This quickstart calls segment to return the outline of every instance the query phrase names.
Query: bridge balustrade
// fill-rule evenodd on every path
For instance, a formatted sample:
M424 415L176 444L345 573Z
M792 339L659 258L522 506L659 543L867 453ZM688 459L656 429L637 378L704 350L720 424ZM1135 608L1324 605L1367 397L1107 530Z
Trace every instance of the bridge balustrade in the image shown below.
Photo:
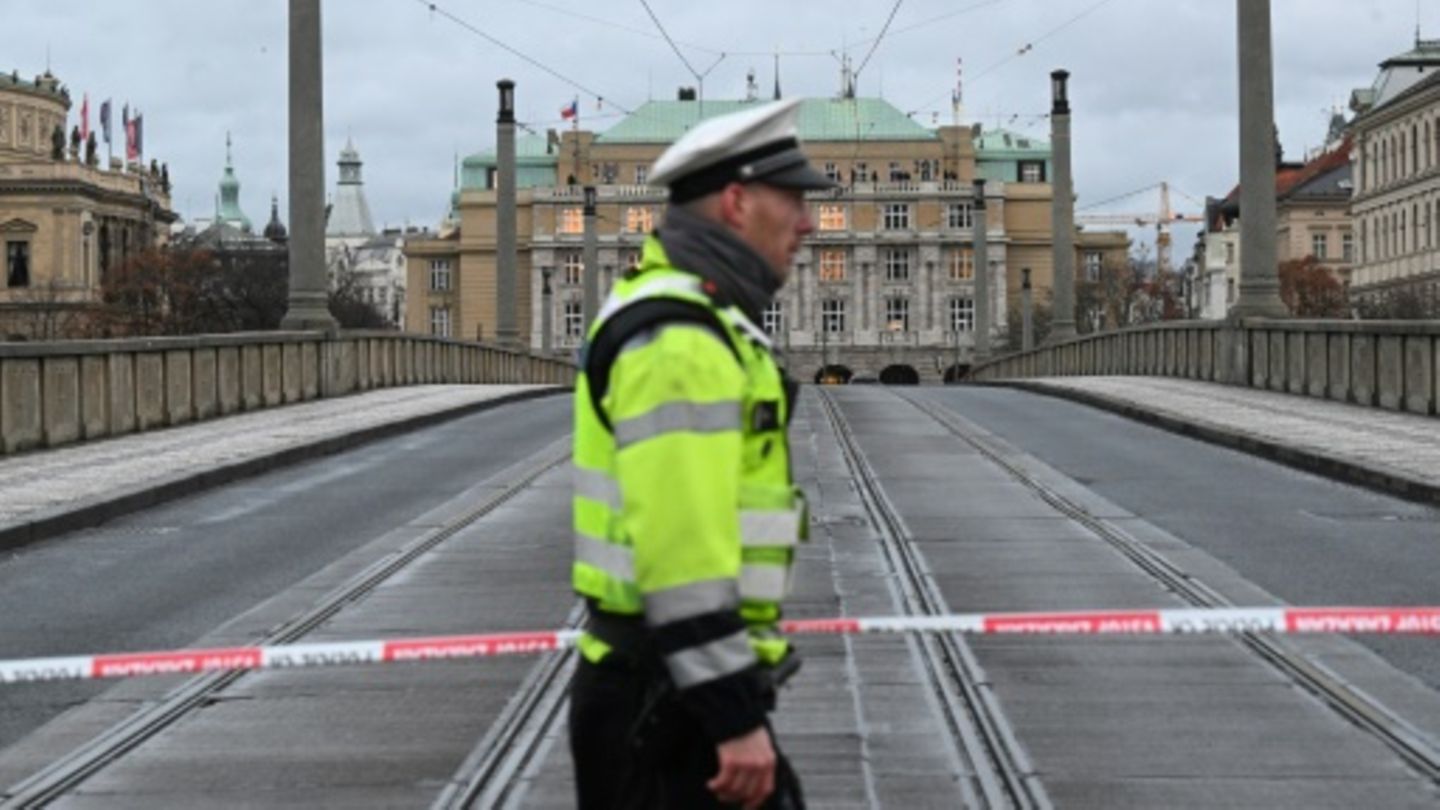
M387 387L424 384L573 384L575 371L572 363L478 343L399 333L355 331L329 337L319 332L274 332L159 338L0 344L0 455L175 425L259 409Z
M1265 389L1425 415L1436 415L1440 372L1440 321L1344 321L1251 319L1238 326L1217 322L1173 321L1093 334L995 358L971 368L970 379L982 382L1052 376L1093 375L1171 376Z

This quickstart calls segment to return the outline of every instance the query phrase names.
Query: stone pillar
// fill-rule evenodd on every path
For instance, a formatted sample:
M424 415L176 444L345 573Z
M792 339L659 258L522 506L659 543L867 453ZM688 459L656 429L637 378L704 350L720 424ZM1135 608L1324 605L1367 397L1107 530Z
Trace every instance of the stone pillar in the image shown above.
M583 190L584 196L583 219L583 249L582 302L583 320L586 330L593 321L598 310L598 277L599 271L596 200L596 187L586 185Z
M1288 312L1279 295L1276 237L1276 203L1275 199L1276 157L1274 119L1270 0L1237 0L1239 86L1240 220L1240 276L1238 298L1227 314L1234 323L1246 317L1286 317Z
M507 78L496 82L499 93L499 110L497 118L497 237L497 313L496 336L498 344L510 348L517 348L519 341L516 313L517 302L516 289L518 269L516 193L516 179L514 89L515 83Z
M1034 344L1032 301L1031 272L1030 268L1022 268L1021 306L1022 312L1022 351L1032 351Z
M1053 257L1053 312L1048 341L1064 341L1077 335L1074 318L1075 302L1074 198L1071 162L1070 109L1068 102L1068 71L1057 70L1052 73L1052 113L1051 117L1053 168L1052 191Z
M974 186L973 242L974 246L974 309L975 323L974 362L982 362L989 358L991 342L992 316L992 301L988 255L987 212L985 196L985 179L975 179Z
M286 330L318 330L333 333L339 328L328 308L328 282L324 251L325 214L323 116L323 74L320 0L289 0L289 66L289 291L287 311L281 325Z

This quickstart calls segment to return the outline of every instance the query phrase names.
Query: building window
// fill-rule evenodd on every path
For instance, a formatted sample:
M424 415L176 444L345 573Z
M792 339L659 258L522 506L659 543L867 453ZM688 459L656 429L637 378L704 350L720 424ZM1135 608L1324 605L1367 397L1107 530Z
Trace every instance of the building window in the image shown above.
M905 180L906 176L902 170L899 162L891 161L888 167L888 178L890 182L899 182Z
M833 181L838 182L840 179L840 173L836 163L832 162L826 162L824 165L824 172L827 178Z
M770 335L777 335L782 331L783 325L783 310L781 302L777 301L772 301L762 312L762 326L765 332Z
M450 259L437 259L431 261L429 265L430 290L436 292L446 292L452 289L452 267Z
M822 331L826 333L840 333L845 331L845 301L841 299L824 299L822 303L821 317Z
M1097 281L1099 280L1103 263L1103 254L1099 251L1086 251L1083 255L1082 265L1085 278L1089 281Z
M885 307L886 329L893 332L909 330L909 316L908 298L896 297L885 299Z
M568 207L560 209L559 216L558 232L561 234L574 235L583 233L583 210L579 207Z
M649 233L654 227L654 214L652 208L644 206L633 206L626 209L625 224L625 230L629 233Z
M648 181L648 166L646 165L642 164L635 167L635 181L636 185L646 185Z
M1328 258L1328 242L1326 233L1321 232L1312 234L1311 254L1317 259L1324 260Z
M625 267L627 271L634 268L638 267L641 259L641 255L639 251L629 251L626 255Z
M584 265L583 254L579 251L567 251L562 254L561 262L563 283L567 285L578 285L582 283Z
M1045 163L1042 161L1020 161L1019 166L1019 180L1023 183L1038 183L1045 182Z
M950 280L956 281L971 280L974 275L974 254L971 248L955 248L949 251L948 272Z
M950 332L964 332L973 331L974 325L974 303L972 298L966 297L951 297L949 301L949 312Z
M440 337L451 337L451 315L449 307L430 307L430 335Z
M1354 261L1354 237L1352 232L1347 231L1342 233L1341 237L1342 243L1342 260L1346 263L1350 263Z
M972 202L949 203L946 207L946 224L948 229L969 229L974 227L974 206Z
M823 282L844 282L846 275L846 253L842 250L820 250L819 255L819 280Z
M579 338L583 330L583 301L566 301L563 306L562 326L566 337Z
M7 286L13 288L21 288L30 286L30 245L28 241L9 241L6 248L6 270Z
M853 182L869 182L870 176L867 164L863 162L856 162L853 168Z
M1225 251L1226 257L1225 261L1226 265L1233 265L1235 262L1235 246L1233 242L1227 242L1225 245L1226 250Z
M909 280L910 272L910 251L903 249L888 249L883 252L883 262L885 273L885 280L889 282L901 282Z
M902 203L884 204L882 211L882 226L884 230L907 230L910 226L910 205Z
M822 231L842 231L846 229L846 211L844 205L834 204L824 204L819 206L818 219L818 229Z

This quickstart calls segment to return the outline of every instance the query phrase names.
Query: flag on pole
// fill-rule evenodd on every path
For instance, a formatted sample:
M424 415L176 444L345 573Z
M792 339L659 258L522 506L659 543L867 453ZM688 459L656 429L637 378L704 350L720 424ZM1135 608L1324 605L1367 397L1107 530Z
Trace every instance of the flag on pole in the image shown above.
M125 134L126 148L125 152L127 161L139 160L139 154L136 142L136 131L135 124L137 119L131 117L127 102L122 111L122 122Z
M88 93L83 96L80 114L80 133L82 143L88 141L90 133L89 122L89 114Z
M107 145L111 143L112 139L111 118L111 100L107 99L101 103L99 114L99 123L103 139Z
M578 99L575 99L567 105L562 107L560 112L562 120L570 120L578 117Z

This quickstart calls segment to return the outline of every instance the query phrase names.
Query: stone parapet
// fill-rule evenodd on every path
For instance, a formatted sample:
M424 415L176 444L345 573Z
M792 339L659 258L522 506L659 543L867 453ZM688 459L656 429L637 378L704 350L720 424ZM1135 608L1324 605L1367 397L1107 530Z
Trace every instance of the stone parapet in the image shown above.
M1174 321L1086 335L1026 352L1008 354L972 368L968 379L984 382L1050 376L1111 375L1164 376L1219 382L1432 416L1440 405L1440 321L1345 321L1248 319L1237 327L1210 321Z
M411 384L468 384L523 383L572 385L575 367L565 360L533 356L483 344L407 334L356 331L331 338L312 332L280 332L42 343L0 343L0 455L52 447L321 398Z

